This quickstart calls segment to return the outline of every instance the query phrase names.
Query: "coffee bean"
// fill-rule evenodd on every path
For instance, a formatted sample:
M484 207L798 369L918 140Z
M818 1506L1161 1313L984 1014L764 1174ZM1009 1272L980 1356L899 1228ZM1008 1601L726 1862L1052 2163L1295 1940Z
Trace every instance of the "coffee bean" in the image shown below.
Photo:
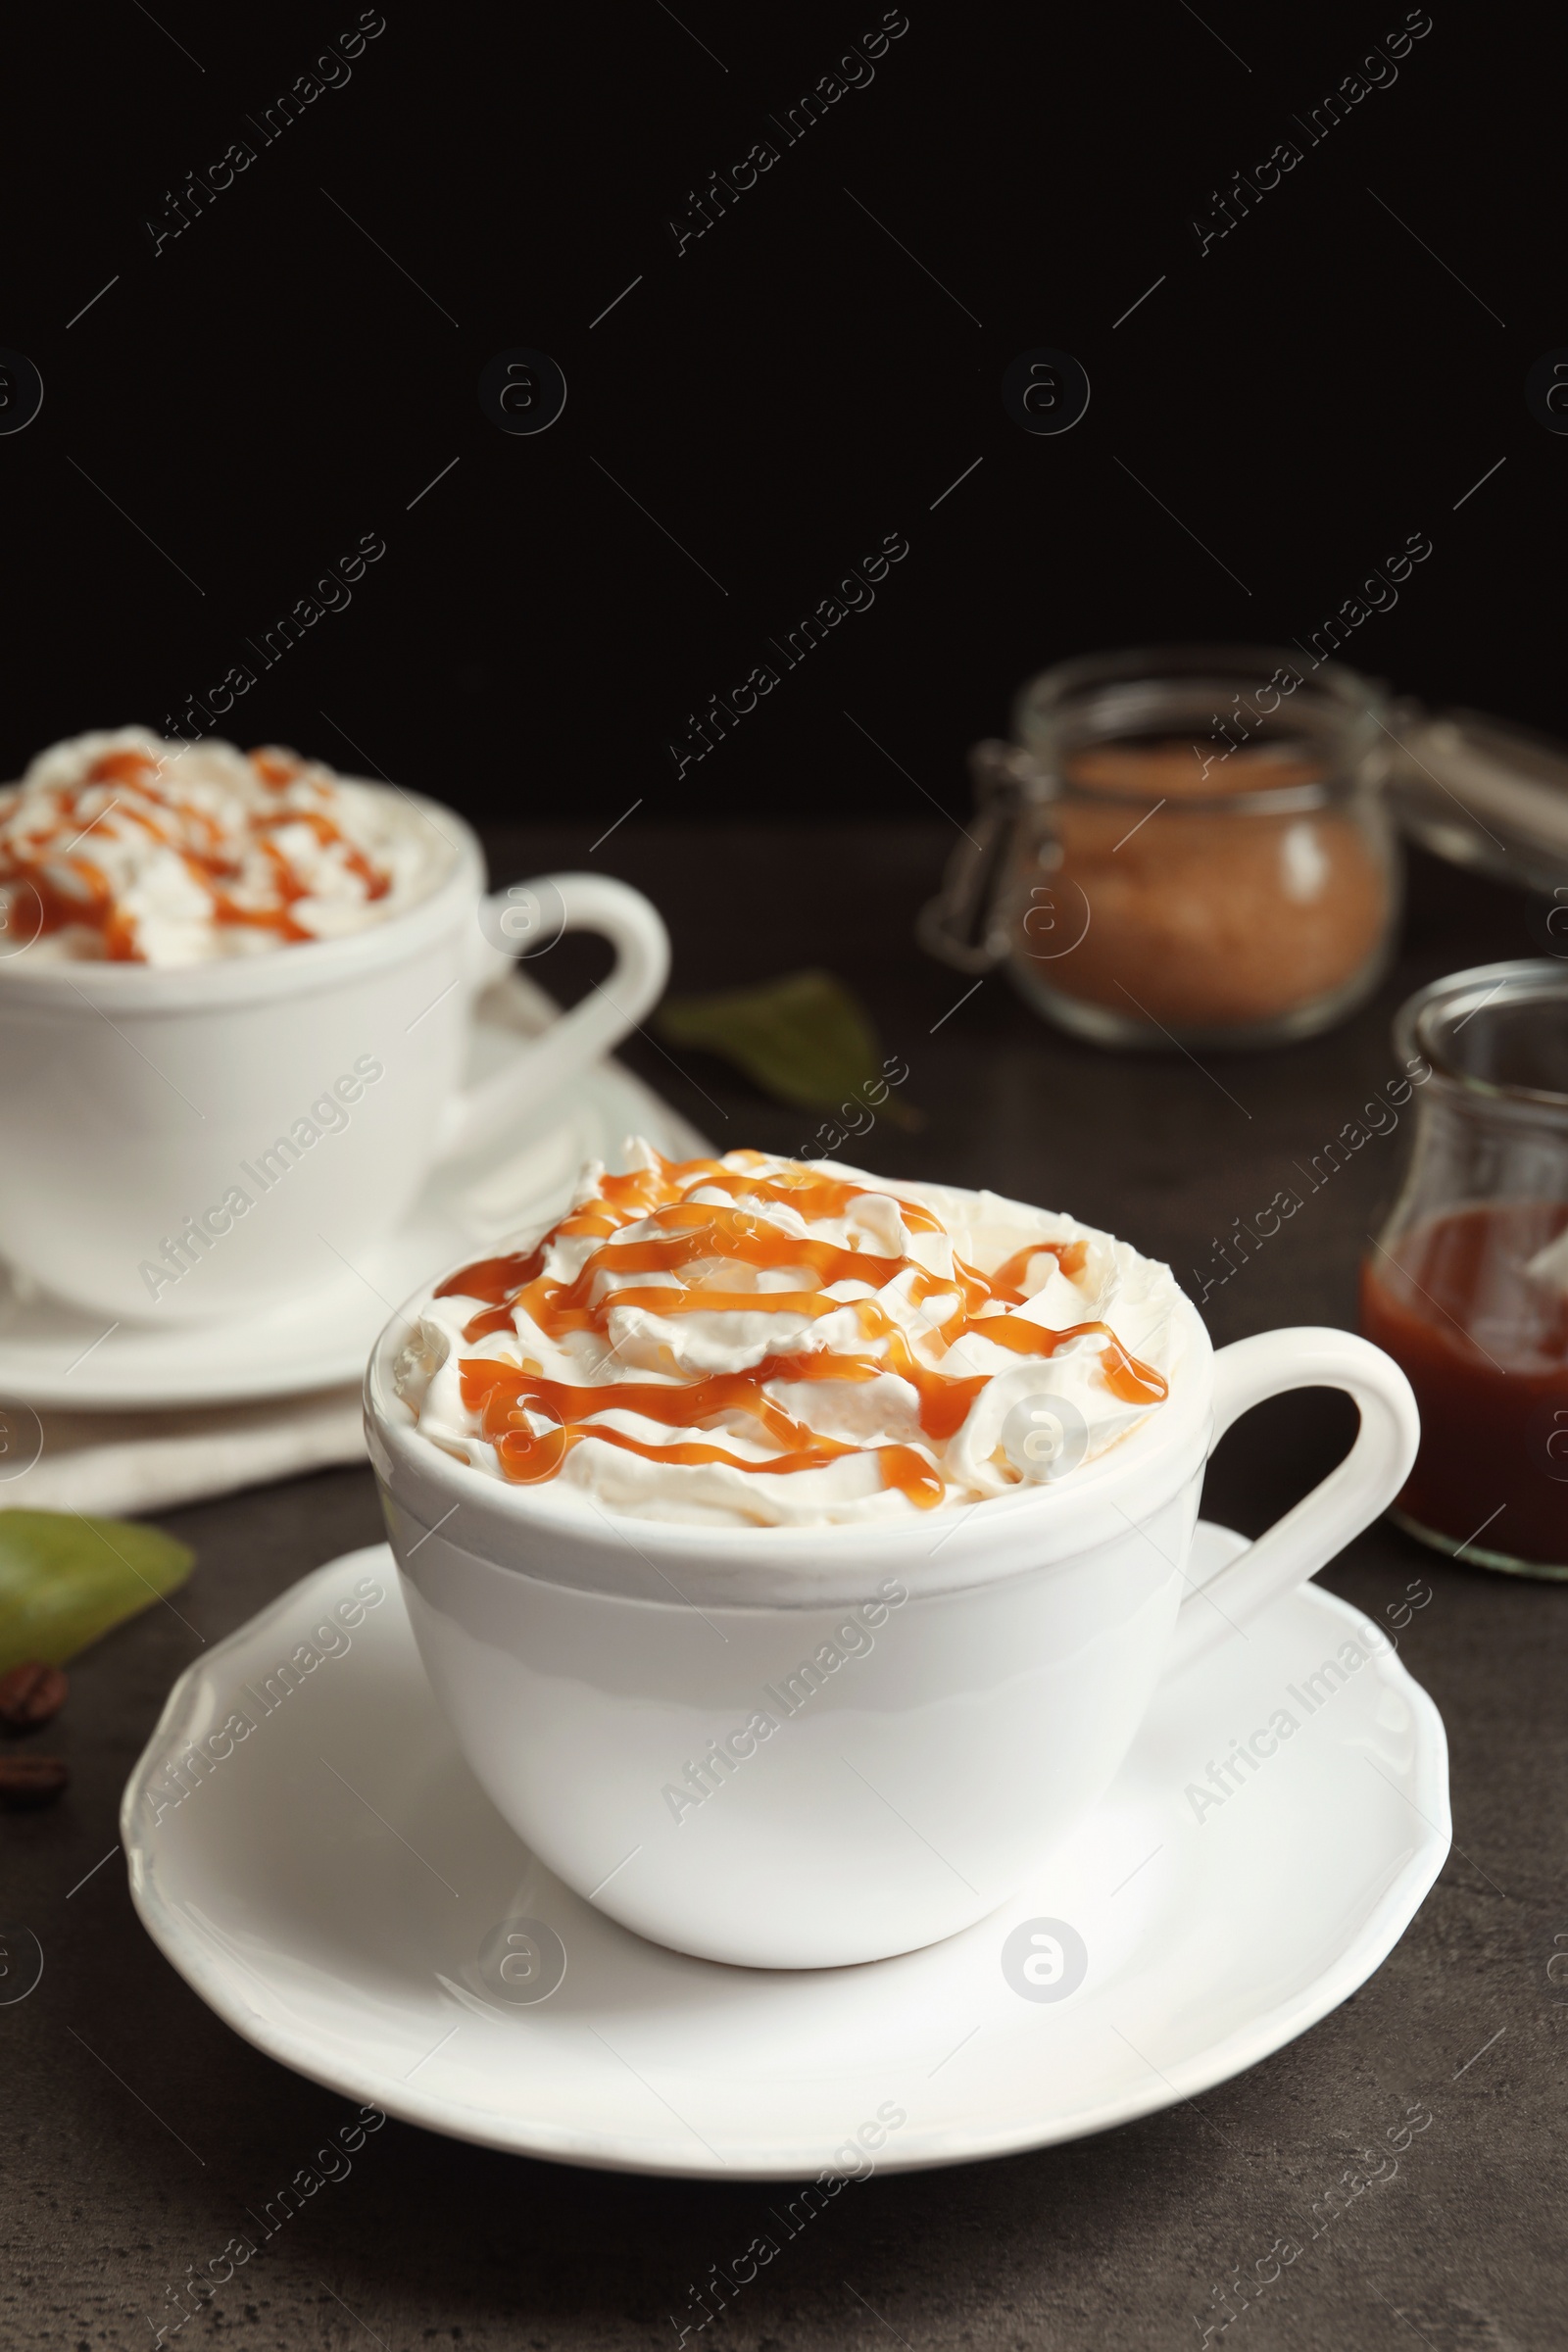
M51 1803L62 1793L70 1779L69 1766L60 1758L36 1755L0 1755L0 1809L11 1810L32 1809Z
M56 1666L35 1661L20 1664L0 1676L0 1724L13 1731L28 1731L48 1721L59 1711L67 1695L68 1684L65 1674Z

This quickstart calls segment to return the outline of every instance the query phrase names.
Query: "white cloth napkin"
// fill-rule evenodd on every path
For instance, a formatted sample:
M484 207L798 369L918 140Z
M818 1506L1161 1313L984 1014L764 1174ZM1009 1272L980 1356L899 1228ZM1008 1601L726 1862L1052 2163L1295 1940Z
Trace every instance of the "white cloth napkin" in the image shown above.
M198 1410L84 1413L42 1409L43 1452L14 1491L0 1484L0 1503L110 1516L138 1516L333 1465L366 1460L360 1387L355 1385L303 1397Z

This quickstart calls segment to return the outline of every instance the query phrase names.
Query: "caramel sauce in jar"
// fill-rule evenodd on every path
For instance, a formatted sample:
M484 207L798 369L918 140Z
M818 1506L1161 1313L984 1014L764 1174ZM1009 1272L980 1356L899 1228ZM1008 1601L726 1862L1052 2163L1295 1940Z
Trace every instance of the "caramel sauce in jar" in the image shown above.
M1410 1077L1412 1134L1403 1185L1361 1267L1361 1326L1407 1373L1421 1416L1418 1455L1393 1514L1413 1534L1467 1562L1510 1573L1568 1580L1568 968L1554 956L1488 964L1436 979L1402 1004L1394 1024L1394 1049Z
M1402 1366L1415 1393L1423 1427L1418 1458L1396 1508L1420 1528L1464 1547L1568 1571L1568 1294L1527 1272L1529 1261L1568 1228L1568 1202L1504 1200L1464 1207L1421 1223L1362 1262L1361 1329Z

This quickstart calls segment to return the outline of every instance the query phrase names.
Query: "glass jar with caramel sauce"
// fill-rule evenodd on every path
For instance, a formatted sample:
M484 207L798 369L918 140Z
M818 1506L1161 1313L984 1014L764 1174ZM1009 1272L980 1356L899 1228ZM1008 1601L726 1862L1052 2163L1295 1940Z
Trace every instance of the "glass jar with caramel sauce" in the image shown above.
M1415 1391L1423 1428L1417 1460L1393 1514L1409 1532L1447 1553L1520 1575L1568 1579L1568 969L1554 958L1482 966L1440 981L1406 1002L1395 1024L1396 1048L1416 1079L1416 1120L1410 1167L1396 1206L1362 1264L1361 1329L1403 1367Z
M919 929L930 950L969 971L1004 965L1024 997L1057 1025L1104 1046L1248 1048L1309 1035L1338 1021L1370 995L1386 968L1400 898L1401 858L1383 788L1392 747L1381 689L1346 668L1276 649L1194 647L1104 657L1059 665L1025 688L1016 706L1013 743L981 743L971 756L979 813Z

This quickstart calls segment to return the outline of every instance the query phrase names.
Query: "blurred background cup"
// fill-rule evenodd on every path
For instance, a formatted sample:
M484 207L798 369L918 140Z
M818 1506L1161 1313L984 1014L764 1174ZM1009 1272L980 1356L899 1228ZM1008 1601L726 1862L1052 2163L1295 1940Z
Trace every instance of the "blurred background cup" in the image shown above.
M1417 1460L1393 1513L1408 1531L1440 1549L1514 1574L1568 1579L1568 966L1544 959L1491 964L1441 979L1409 999L1395 1021L1395 1047L1415 1087L1413 1152L1402 1191L1362 1265L1362 1329L1403 1367L1418 1399L1423 1433Z
M636 891L605 875L560 874L489 895L478 840L451 809L418 801L456 851L447 873L423 900L351 936L187 966L59 960L0 950L0 1097L7 1114L0 1159L0 1251L24 1276L72 1304L120 1321L202 1323L264 1311L315 1294L395 1230L435 1163L483 1147L543 1110L583 1067L612 1048L659 999L668 967L668 938L656 908ZM566 930L596 930L616 950L610 978L476 1084L465 1084L477 1000L518 955L540 954Z

